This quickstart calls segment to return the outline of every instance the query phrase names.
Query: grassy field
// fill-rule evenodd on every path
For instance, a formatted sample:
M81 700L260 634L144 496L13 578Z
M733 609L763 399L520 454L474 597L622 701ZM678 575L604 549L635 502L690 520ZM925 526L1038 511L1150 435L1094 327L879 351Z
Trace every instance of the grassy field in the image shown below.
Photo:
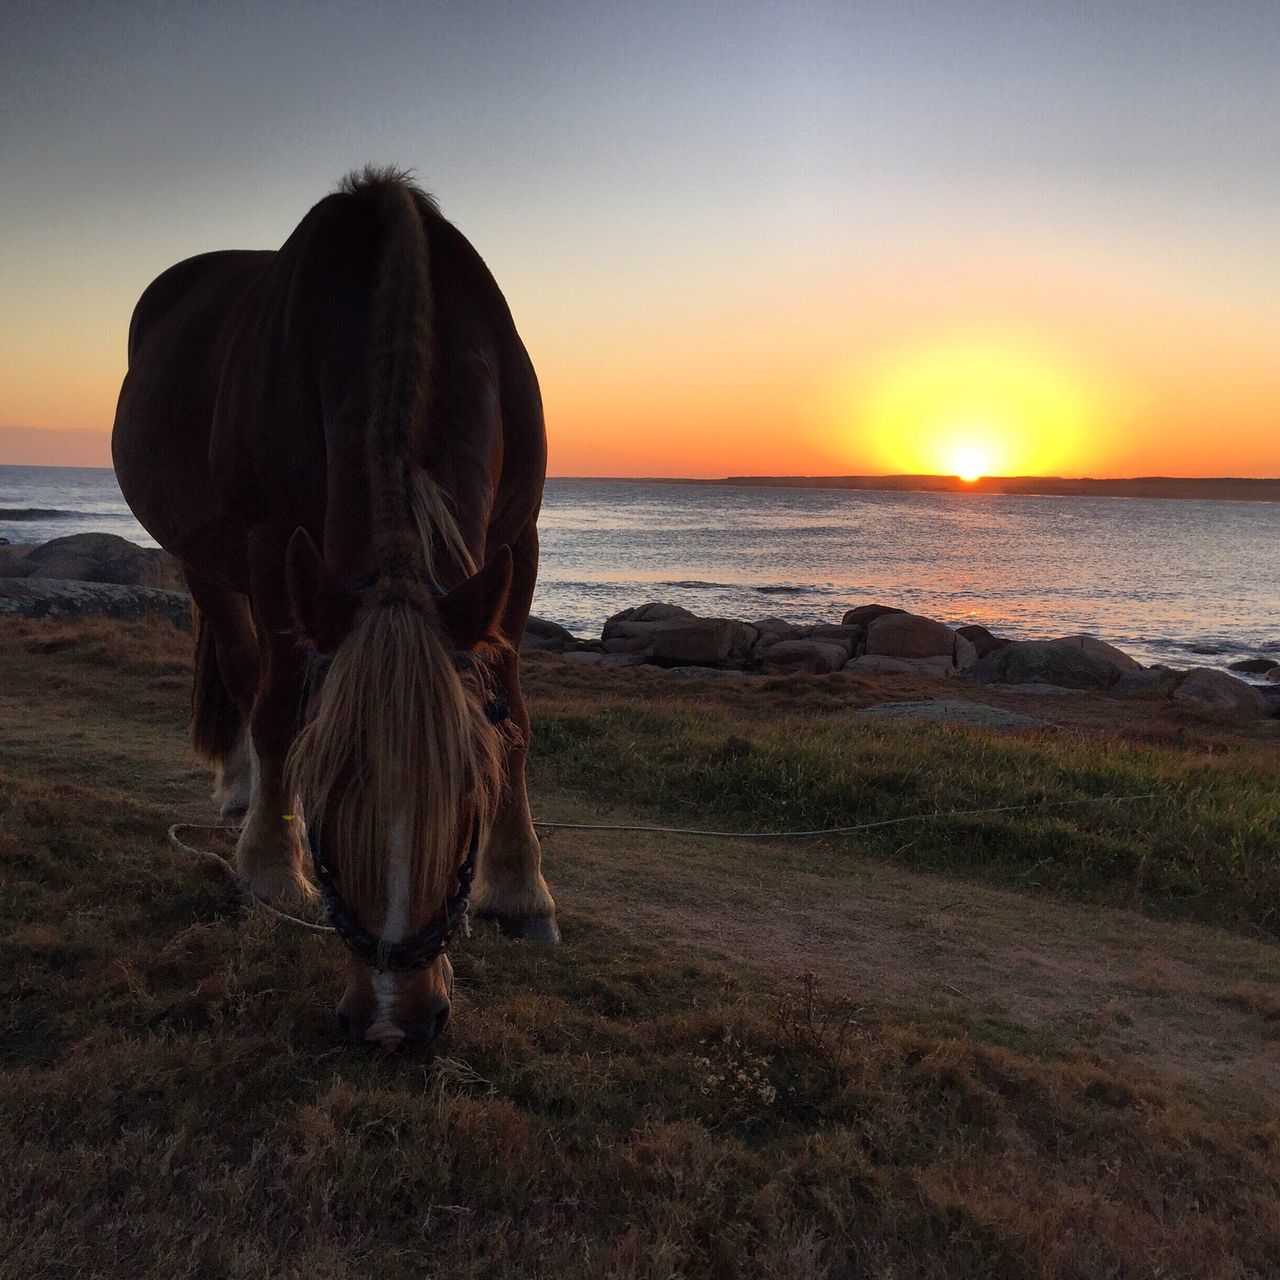
M538 732L533 801L541 817L782 828L844 824L914 813L1156 791L1160 799L1131 806L1076 806L895 828L837 841L783 843L564 832L547 837L547 872L560 902L565 945L552 951L506 941L485 927L458 948L455 1017L435 1057L382 1059L341 1044L333 1017L341 958L334 944L244 911L218 872L180 858L163 841L172 820L210 821L207 780L183 747L188 640L159 625L1 623L0 628L0 925L6 973L0 1015L0 1276L75 1276L826 1277L1273 1277L1280 1273L1280 889L1275 725L1237 732L1158 706L1090 698L998 701L1050 717L1060 726L1012 736L867 723L853 709L889 695L940 690L849 679L691 682L651 670L589 671L550 657L528 664Z

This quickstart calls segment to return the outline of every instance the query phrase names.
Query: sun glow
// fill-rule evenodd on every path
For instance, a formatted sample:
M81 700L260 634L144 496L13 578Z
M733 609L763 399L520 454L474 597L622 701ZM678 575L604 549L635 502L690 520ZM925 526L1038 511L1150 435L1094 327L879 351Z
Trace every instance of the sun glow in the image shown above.
M1049 474L1072 470L1084 441L1095 427L1099 414L1087 380L1077 372L1068 372L1063 361L1013 340L944 341L887 355L864 366L852 387L846 385L842 413L845 432L851 420L858 425L849 442L872 456L885 472L956 475L968 483L988 475Z

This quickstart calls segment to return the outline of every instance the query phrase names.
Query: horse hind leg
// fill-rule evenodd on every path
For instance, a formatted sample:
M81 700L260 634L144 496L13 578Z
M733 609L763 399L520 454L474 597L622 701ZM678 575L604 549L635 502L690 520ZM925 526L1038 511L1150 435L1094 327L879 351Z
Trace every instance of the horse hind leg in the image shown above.
M223 822L239 822L250 807L256 770L246 718L256 684L256 660L252 650L252 627L242 599L226 592L213 593L197 585L199 580L192 576L195 659L192 691L191 736L195 751L215 768L214 799ZM228 673L237 688L238 698L229 687Z

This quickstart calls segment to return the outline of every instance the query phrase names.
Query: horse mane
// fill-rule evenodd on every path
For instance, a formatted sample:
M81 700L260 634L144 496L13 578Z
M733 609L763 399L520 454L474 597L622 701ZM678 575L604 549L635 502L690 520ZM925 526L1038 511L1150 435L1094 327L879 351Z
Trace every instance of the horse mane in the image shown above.
M435 206L400 170L365 168L343 180L341 194L378 203L382 258L372 305L367 453L375 580L371 600L333 656L317 715L296 740L288 765L309 823L322 832L326 850L352 906L387 902L389 878L409 889L413 901L437 908L447 898L474 825L485 842L503 780L499 739L485 717L483 692L476 672L459 673L426 582L437 580L444 558L468 574L476 569L444 493L416 459L421 458L434 346L433 310L424 215ZM390 906L383 936L393 928Z

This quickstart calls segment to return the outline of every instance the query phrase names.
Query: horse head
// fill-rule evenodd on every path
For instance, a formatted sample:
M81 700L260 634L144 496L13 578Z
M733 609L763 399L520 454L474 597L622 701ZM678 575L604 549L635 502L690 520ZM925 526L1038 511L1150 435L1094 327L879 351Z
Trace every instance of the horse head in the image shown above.
M477 854L483 849L503 782L500 720L501 698L489 674L494 656L505 646L498 629L512 577L512 554L503 546L480 570L447 592L416 574L385 571L345 584L329 571L311 536L299 528L289 544L285 577L296 622L311 655L311 672L300 705L301 727L289 757L288 774L309 831L315 868L331 922L348 949L346 988L338 1007L339 1018L353 1040L375 1042L385 1049L433 1040L448 1019L453 974L444 947L464 917Z

